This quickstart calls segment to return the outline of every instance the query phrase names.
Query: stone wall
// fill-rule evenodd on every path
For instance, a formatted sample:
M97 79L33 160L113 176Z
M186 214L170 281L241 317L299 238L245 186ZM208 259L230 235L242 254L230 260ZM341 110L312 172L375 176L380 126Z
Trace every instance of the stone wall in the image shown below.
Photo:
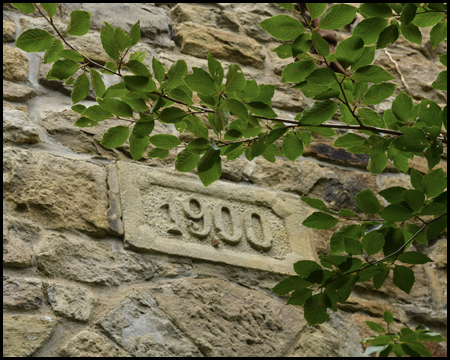
M42 63L43 53L25 53L14 46L14 40L26 29L37 27L48 29L48 24L41 17L21 14L8 4L4 4L3 23L3 356L360 356L364 352L359 340L372 333L363 321L369 320L382 323L382 311L389 308L395 316L394 330L422 323L446 335L447 244L443 237L422 250L436 262L415 267L416 282L409 296L394 286L390 280L378 291L370 284L360 284L325 324L308 328L300 308L285 305L285 300L269 290L286 275L277 267L262 266L283 257L294 261L281 251L269 258L248 246L229 253L225 243L206 245L198 237L180 247L161 243L157 235L149 235L137 209L141 206L127 182L136 181L143 195L148 188L157 197L159 192L145 182L145 176L167 176L180 194L197 194L199 181L197 177L174 173L175 150L164 160L145 158L136 163L131 159L128 145L108 151L99 144L104 131L116 122L111 120L92 128L73 127L79 116L71 110L70 88L61 81L44 79L50 65ZM135 49L147 51L146 64L151 69L151 57L156 56L167 69L178 59L184 59L190 67L207 68L206 55L209 51L227 67L238 62L247 78L261 83L277 85L273 104L280 117L291 119L311 102L288 84L281 84L281 70L291 59L281 60L271 50L280 44L256 25L265 18L288 11L272 4L59 4L55 23L64 29L72 10L83 9L92 12L91 30L86 36L69 38L70 43L98 63L106 63L106 55L102 53L99 32L103 20L127 30L140 18L142 37ZM283 158L271 163L260 157L250 162L243 157L231 162L225 162L221 180L203 195L211 199L222 189L255 192L260 196L245 201L287 220L290 215L266 202L277 194L301 214L311 211L299 201L302 195L321 198L335 210L343 206L357 211L353 196L367 187L376 192L393 185L409 186L408 177L389 167L378 177L366 171L368 156L351 154L331 147L333 139L317 136L295 164ZM445 105L447 93L429 87L442 68L437 55L446 52L446 46L430 47L429 28L424 30L422 46L411 44L402 38L388 49L406 79L416 102L424 97ZM298 256L313 258L326 253L331 231L306 232L294 223L296 238L288 239ZM374 108L382 112L404 86L395 67L383 50L377 50L376 61L398 79L396 94ZM445 354L446 345L427 344L435 355ZM420 172L428 171L424 159L416 158L412 163ZM177 134L174 127L159 125L153 131ZM350 31L338 33L340 41L350 36ZM118 80L105 75L104 79L109 85ZM175 228L167 238L181 236ZM91 97L81 103L87 106L94 104ZM135 239L139 230L144 236L140 242ZM446 155L440 165L446 170Z

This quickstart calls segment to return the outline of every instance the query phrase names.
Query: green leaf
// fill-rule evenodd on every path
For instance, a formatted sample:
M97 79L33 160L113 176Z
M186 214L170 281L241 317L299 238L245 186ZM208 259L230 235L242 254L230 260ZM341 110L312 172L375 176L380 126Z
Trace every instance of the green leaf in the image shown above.
M387 324L391 324L392 323L394 319L392 314L389 310L385 310L387 311L384 311L383 316L384 319Z
M310 198L306 196L302 196L301 199L304 202L309 205L309 206L322 211L329 211L327 207L322 200L311 198Z
M173 88L176 88L177 86L184 85L184 82L183 77L188 73L186 61L182 60L177 60L171 67L167 73L168 80L167 81L163 83L163 87L166 91Z
M98 123L98 122L89 118L85 117L81 117L81 118L77 120L74 124L74 126L81 127L81 128L88 127L92 127L97 125Z
M150 78L146 76L123 76L123 78L125 85L128 90L133 91L140 93L149 93L156 90L156 85L154 81Z
M187 125L187 129L192 132L195 136L207 139L208 137L208 130L206 126L199 118L194 115L190 115L186 117L184 121Z
M418 27L416 25L412 24L405 25L403 22L400 26L401 31L403 36L408 40L413 43L420 45L422 44L422 34Z
M297 137L295 133L290 132L284 137L282 145L283 152L286 158L287 158L293 162L295 162L296 159L302 155L303 151L303 144L302 140L298 137Z
M393 272L393 283L399 288L409 294L415 280L414 271L404 266L399 265L395 265Z
M268 103L273 97L276 86L274 85L267 85L263 84L259 86L259 95L255 98L252 99L253 102L259 102Z
M303 81L316 67L316 63L312 60L299 60L301 61L291 63L287 65L284 69L282 73L282 82L291 82L298 83Z
M29 29L20 34L15 43L16 46L20 49L27 52L38 52L43 51L50 47L53 41L53 36L44 30L38 29Z
M384 3L365 3L360 5L358 11L366 17L371 17L369 18L375 17L388 18L392 16L392 11L389 5Z
M376 85L372 85L364 96L362 103L364 105L373 105L378 104L393 94L397 85L393 83L383 83Z
M364 51L364 41L359 37L354 35L349 38L339 43L336 49L336 55L337 61L341 64L344 69L347 69L353 62L361 57Z
M333 117L337 110L338 105L336 101L330 100L324 100L320 101L317 101L307 107L303 112L298 122L302 125L319 125Z
M241 68L237 65L235 64L231 64L228 69L226 77L226 79L225 90L224 88L225 93L229 93L244 89L246 82L245 76L243 74Z
M367 65L356 70L352 77L353 80L356 81L366 82L381 83L381 82L395 79L395 77L391 75L385 70L379 66L375 65Z
M132 109L129 105L122 101L111 98L97 98L97 101L102 108L107 111L111 112L116 115L119 116L128 117L132 117L133 113Z
M376 231L372 231L363 236L362 245L364 249L367 253L369 255L373 255L381 251L385 243L385 241L384 236L380 233Z
M373 283L375 288L378 289L382 286L384 282L387 278L389 274L390 269L388 268L387 268L381 272L373 277Z
M442 125L441 121L441 116L442 110L434 101L422 99L420 106L419 114L419 118L425 122L429 127L436 126L441 127Z
M312 44L311 35L307 34L301 34L296 38L292 44L288 44L290 45L290 49L291 55L288 57L294 57L300 54L307 53L310 49ZM279 51L278 53L280 58L287 58L285 57L281 57Z
M417 5L413 3L406 3L402 11L399 21L407 25L413 20L416 14L417 9Z
M211 76L215 81L218 84L222 84L222 83L224 76L224 71L222 66L220 62L218 61L208 52L207 58L208 64L208 69Z
M322 270L321 266L317 263L315 261L309 260L302 260L295 263L294 264L294 271L302 278L308 278L311 274L312 273L316 271Z
M78 105L74 105L70 108L74 111L80 114L81 114L86 110L86 106L85 106L81 104L76 104Z
M64 47L60 39L53 39L51 44L47 49L44 55L44 62L45 64L50 63L52 63L60 59L60 57L58 54L60 51L64 49Z
M158 148L164 149L168 149L176 147L181 144L181 142L179 138L173 135L165 134L157 134L150 137L150 142L155 146Z
M442 90L447 91L447 70L443 70L445 71L440 72L437 78L431 85L431 86L437 90Z
M391 204L386 207L382 210L380 211L379 215L384 219L391 222L397 222L406 221L410 219L412 215L410 211L406 208L398 204Z
M304 316L310 326L320 324L325 322L330 317L327 314L327 307L324 299L325 295L324 293L320 293L313 296L307 300L304 306Z
M276 294L280 295L284 295L292 291L296 290L300 290L311 285L312 284L299 276L290 276L284 279L274 287L272 289Z
M292 44L288 43L289 44L284 44L277 47L271 50L271 52L273 52L277 53L277 54L280 59L284 59L288 58L293 57Z
M159 116L158 120L163 123L178 123L184 119L184 118L187 114L186 112L179 108L174 107L170 107L162 110Z
M404 123L408 122L411 118L411 114L413 109L413 103L411 97L402 91L401 91L392 104L392 109L396 117Z
M326 9L326 3L306 3L306 5L307 9L310 14L311 21L322 15L323 13Z
M447 67L447 54L442 54L440 55L439 56L440 60L441 64L442 64Z
M388 20L380 17L373 17L371 18L365 19L358 23L354 29L352 35L359 37L363 39L365 45L370 45L378 41L379 37L381 33L388 25Z
M447 20L438 23L431 29L430 34L430 39L433 49L435 49L438 44L446 39L447 35Z
M225 106L232 112L240 119L244 120L245 122L248 121L248 111L245 105L240 101L236 99L232 98L227 98L224 102Z
M109 33L105 28L101 28L100 31L100 37L102 44L103 48L108 55L114 60L118 61L119 59L120 54L118 46L115 41L113 34Z
M150 72L146 66L141 62L137 60L130 60L126 65L126 66L134 75L138 75L150 78L152 78L152 76Z
M398 261L409 264L424 264L428 262L434 262L430 258L423 254L418 252L416 252L410 251L412 252L407 252L399 255L397 258Z
M343 4L337 4L339 5L334 5L328 8L320 19L318 28L326 30L341 29L346 25L352 22L355 16L357 8L349 5Z
M218 180L220 178L222 171L222 167L220 155L220 150L216 150L210 149L200 160L197 167L199 177L204 186L206 187ZM212 155L208 155L211 151Z
M385 48L389 45L394 43L398 38L400 34L399 31L399 27L397 23L394 23L383 30L379 37L377 45L377 49Z
M444 191L447 186L447 180L444 172L442 168L433 171L425 175L422 180L424 191L427 196L427 198L431 198L435 197L439 195Z
M319 56L323 56L325 57L329 55L330 51L328 42L315 30L313 30L312 33L312 38L314 46Z
M278 128L271 131L267 136L265 141L266 145L270 145L271 144L281 137L281 136L285 134L288 129L289 128L284 127L282 128Z
M418 8L414 19L411 23L421 28L435 25L443 19L445 15L444 12L426 12L426 10L422 8Z
M264 116L270 118L275 117L278 115L273 111L272 107L264 103L260 102L256 102L252 101L253 102L247 103L247 107L249 108L251 113L258 116Z
M374 322L370 321L365 321L365 322L369 327L372 330L381 333L385 333L386 331L383 326L380 325Z
M360 68L371 64L373 61L375 57L376 45L372 45L374 46L365 46L362 54L359 58L354 61L351 67L352 71L354 71Z
M367 189L362 191L356 195L356 203L359 209L365 213L366 214L377 214L380 208L380 204L378 200L373 193L371 189Z
M365 144L366 139L358 135L350 133L347 133L336 140L333 145L335 147L341 147L346 148L359 147Z
M412 190L407 190L402 193L402 197L408 204L416 213L420 211L422 209L424 201L425 201L425 196L423 192L418 190L410 189Z
M124 144L127 140L129 136L129 126L117 126L108 129L103 135L101 142L100 142L102 146L109 149L116 148Z
M140 20L139 20L131 27L129 35L131 39L131 43L130 46L132 46L139 42L141 38L140 27Z
M278 15L271 18L265 20L259 23L258 25L271 35L276 38L282 40L293 40L305 31L304 27L300 21L286 15Z
M64 58L80 62L83 62L83 57L79 52L69 49L64 49L66 50L62 50L57 54L60 56Z
M11 3L12 6L16 8L20 11L26 14L31 14L35 12L36 11L35 7L33 3Z
M169 149L165 149L155 148L156 149L152 149L147 155L148 157L155 158L159 158L163 159L169 155Z
M196 168L200 159L200 156L196 154L187 151L187 149L185 149L179 153L176 158L175 163L175 169L178 171L183 172L187 172L191 171Z
M429 224L428 228L427 229L427 240L429 241L434 239L438 237L442 232L446 230L447 226L447 216L444 216L436 220Z
M287 304L292 305L303 306L308 299L312 296L312 290L307 288L302 288L304 289L296 290L294 291L287 302Z
M91 13L86 11L78 10L71 11L69 23L67 27L66 34L76 36L81 36L86 34L89 32L91 17Z
M132 158L136 161L142 158L150 143L149 137L147 136L139 138L135 137L132 132L129 138L130 151Z
M86 74L83 72L82 74L78 76L77 80L75 81L71 95L72 102L75 103L85 99L89 93L89 80Z
M384 127L383 119L381 115L376 112L375 111L368 108L361 108L359 109L358 110L358 116L360 116L363 124L365 125L379 127Z
M46 77L46 78L51 79L56 79L63 80L68 78L72 76L76 73L79 68L79 64L76 62L72 60L65 59L63 60L59 60L55 62Z
M94 105L90 107L85 109L82 113L83 116L87 117L96 121L101 121L113 117L113 114L108 111L104 110L103 108L98 105Z
M140 118L136 123L133 129L132 133L135 138L143 138L147 136L153 131L155 124L153 117L140 113Z
M169 90L167 93L169 96L175 99L183 102L189 105L193 105L192 96L189 96L187 92L184 90L182 86L179 86L179 87Z
M156 79L161 85L164 80L165 76L165 69L161 62L154 57L152 59L152 68Z
M213 96L217 94L216 86L214 81L212 77L203 69L194 67L192 75L187 75L184 77L184 81L191 90L200 93Z
M339 221L340 220L338 220L332 216L325 213L319 212L314 212L314 213L305 219L302 224L306 226L307 227L322 230L327 230L331 228L336 225Z
M193 140L186 146L186 150L191 153L199 155L204 153L211 148L211 144L210 143L207 139L202 138L198 138Z
M336 81L335 76L332 70L328 68L316 68L311 74L307 76L306 80L309 82L316 84L328 85Z
M89 69L91 78L91 81L95 91L97 97L103 97L104 93L105 93L106 89L105 85L102 79L100 74L95 70L90 67Z

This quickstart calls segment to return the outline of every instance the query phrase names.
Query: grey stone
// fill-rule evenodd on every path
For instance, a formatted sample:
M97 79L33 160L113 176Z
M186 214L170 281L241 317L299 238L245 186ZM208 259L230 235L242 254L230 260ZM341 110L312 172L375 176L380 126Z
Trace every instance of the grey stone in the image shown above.
M21 110L16 107L6 106L4 101L3 112L3 139L4 143L29 144L34 144L41 141L41 137L38 126L30 121L29 113Z
M32 310L37 309L41 306L43 299L42 283L39 279L31 278L19 278L4 276L3 279L3 307L7 309L24 310Z

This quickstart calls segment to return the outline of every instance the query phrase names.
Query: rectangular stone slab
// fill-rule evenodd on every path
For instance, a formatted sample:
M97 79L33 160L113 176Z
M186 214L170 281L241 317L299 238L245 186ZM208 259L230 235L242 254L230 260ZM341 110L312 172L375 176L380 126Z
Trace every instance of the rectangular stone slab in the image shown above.
M117 163L119 187L123 214L125 248L140 251L157 252L188 257L249 268L286 274L293 274L293 264L300 260L318 260L313 247L311 230L300 224L309 214L309 208L302 203L298 196L248 185L235 184L223 181L219 181L205 188L197 176L165 170L159 170L146 166L120 161Z

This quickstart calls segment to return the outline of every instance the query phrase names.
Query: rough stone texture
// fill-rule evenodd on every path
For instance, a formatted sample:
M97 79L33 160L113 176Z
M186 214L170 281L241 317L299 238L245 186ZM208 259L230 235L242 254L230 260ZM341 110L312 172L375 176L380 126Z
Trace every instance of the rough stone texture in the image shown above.
M99 319L97 325L103 329L107 334L111 338L134 356L139 357L166 356L200 356L201 354L194 344L192 340L177 328L172 322L165 312L160 309L151 297L134 292L128 296L115 308L111 312Z
M9 46L3 45L3 78L10 81L17 82L21 82L27 80L28 76L28 59L24 52L17 48L13 48Z
M30 121L30 116L27 109L21 109L12 106L4 102L3 105L3 139L4 143L12 142L18 144L34 144L41 141L41 137L38 126ZM14 86L20 86L19 84Z
M50 315L3 315L3 357L28 357L44 345L51 335L57 323L56 319Z
M12 148L6 148L3 153L4 157L3 167L4 173L4 199L15 206L16 211L25 212L34 221L40 224L54 228L71 228L97 234L103 234L108 230L107 211L106 174L102 167L83 161L75 161L47 154Z
M131 355L126 352L104 336L92 331L82 331L73 337L66 345L61 348L61 352L63 356L72 357L131 357Z
M51 282L46 286L48 300L55 314L63 316L70 319L74 319L83 322L87 322L96 303L97 299L89 290L77 286L69 285L62 285L55 282Z
M228 282L216 279L184 279L172 282L148 291L156 300L159 307L174 320L175 325L185 333L195 344L204 356L282 356L294 341L306 323L299 310L293 307L287 307L281 302L260 292L250 290Z
M37 92L33 89L29 87L17 84L7 81L3 80L3 99L6 100L21 102L24 102L32 98L37 96Z
M59 277L91 284L108 285L118 285L127 282L139 280L144 282L153 276L153 264L143 256L133 253L122 251L119 252L115 247L118 245L110 245L73 235L68 235L50 234L45 239L37 254L38 269L48 276Z
M3 276L3 307L18 310L30 310L37 309L41 306L43 299L42 283L39 279L27 278L14 278L7 276Z
M3 42L10 42L15 41L15 37L16 27L15 23L11 21L3 19Z
M201 58L206 58L209 51L214 57L240 63L244 65L250 65L260 69L263 68L265 56L262 52L262 46L252 39L242 35L234 34L224 30L216 29L212 32L206 27L202 25L191 23L183 23L175 26L175 41L181 48L181 52Z

